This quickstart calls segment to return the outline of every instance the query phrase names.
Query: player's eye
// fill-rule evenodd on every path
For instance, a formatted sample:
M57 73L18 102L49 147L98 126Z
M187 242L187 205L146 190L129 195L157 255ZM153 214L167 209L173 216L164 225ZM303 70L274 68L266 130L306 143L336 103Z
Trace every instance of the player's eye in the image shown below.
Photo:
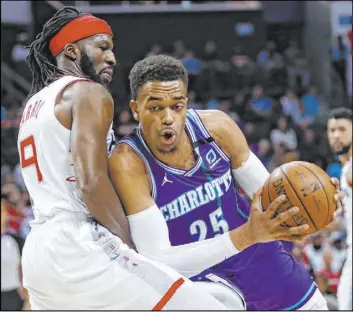
M157 106L152 106L148 109L151 111L157 111L161 109L161 107Z
M184 108L184 105L181 103L174 105L173 108L175 110L180 110Z
M102 51L106 51L108 49L107 46L101 46L99 47Z

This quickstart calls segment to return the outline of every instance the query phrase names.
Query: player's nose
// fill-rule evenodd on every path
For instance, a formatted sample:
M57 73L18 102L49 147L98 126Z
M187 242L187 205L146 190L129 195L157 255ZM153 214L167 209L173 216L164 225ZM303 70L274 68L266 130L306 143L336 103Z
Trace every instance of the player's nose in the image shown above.
M106 64L107 62L110 66L114 66L118 63L117 62L114 55L112 51L108 51L111 52L107 54L106 59Z
M173 124L174 120L174 118L173 113L171 109L164 109L165 113L163 117L162 123L165 125L169 125Z

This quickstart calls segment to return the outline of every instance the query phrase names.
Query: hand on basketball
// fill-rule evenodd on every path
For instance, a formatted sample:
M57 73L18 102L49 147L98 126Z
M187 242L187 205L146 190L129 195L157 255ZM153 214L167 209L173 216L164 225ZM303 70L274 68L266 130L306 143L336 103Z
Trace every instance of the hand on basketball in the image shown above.
M306 224L294 227L285 227L281 224L288 219L299 212L299 207L293 207L283 212L276 214L281 205L287 198L283 195L277 197L270 205L266 211L261 210L261 199L262 187L254 195L251 207L251 213L248 222L249 230L251 237L253 243L266 242L277 240L295 241L302 240L307 234L308 225Z
M333 215L334 219L335 218L343 213L343 209L342 202L341 202L344 198L344 191L343 193L340 189L340 183L338 179L333 177L333 178L330 179L331 183L335 186L336 190L336 192L334 196L334 199L337 205L336 204L336 209Z

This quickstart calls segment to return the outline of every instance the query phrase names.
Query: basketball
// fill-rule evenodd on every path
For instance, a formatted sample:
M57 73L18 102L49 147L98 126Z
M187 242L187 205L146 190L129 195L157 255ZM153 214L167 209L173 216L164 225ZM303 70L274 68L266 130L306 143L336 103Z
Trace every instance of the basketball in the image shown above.
M275 169L267 180L264 186L261 199L261 203L264 210L280 195L285 194L287 199L276 212L277 214L295 206L299 207L300 211L290 219L287 220L281 225L289 227L300 225L306 223L309 225L308 234L312 234L319 231L328 225L333 219L333 214L336 208L336 204L334 200L334 195L336 191L335 186L330 182L330 178L324 170L311 163L300 161L295 161L285 164Z

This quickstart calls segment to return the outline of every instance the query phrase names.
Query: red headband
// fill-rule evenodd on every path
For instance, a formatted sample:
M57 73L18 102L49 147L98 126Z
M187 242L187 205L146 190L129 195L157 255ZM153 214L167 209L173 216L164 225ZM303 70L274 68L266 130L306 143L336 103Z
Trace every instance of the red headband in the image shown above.
M91 15L83 15L73 20L64 26L50 41L49 47L51 52L54 57L58 55L64 48L67 43L71 43L93 35L100 34L104 33L113 36L111 29L107 23L103 20L95 17Z

